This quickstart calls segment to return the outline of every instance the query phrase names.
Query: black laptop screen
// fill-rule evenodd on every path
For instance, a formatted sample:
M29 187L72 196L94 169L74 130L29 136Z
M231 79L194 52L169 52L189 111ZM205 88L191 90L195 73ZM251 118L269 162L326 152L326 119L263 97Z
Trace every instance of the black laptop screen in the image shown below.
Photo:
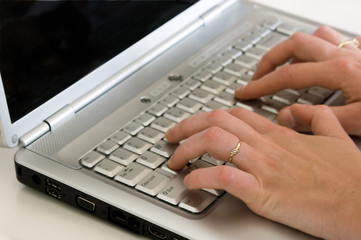
M178 0L168 1L24 1L0 0L0 69L12 122L14 122L74 83L79 79L130 46L191 5L196 1L182 1Z

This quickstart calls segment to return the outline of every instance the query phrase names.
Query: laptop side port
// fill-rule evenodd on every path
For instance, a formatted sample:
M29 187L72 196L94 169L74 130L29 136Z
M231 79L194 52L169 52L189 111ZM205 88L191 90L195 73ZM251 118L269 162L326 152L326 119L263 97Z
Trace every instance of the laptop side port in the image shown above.
M125 227L130 230L137 233L141 233L142 225L141 221L136 218L136 217L132 215L117 209L110 209L109 212L109 220L117 224L118 225Z
M152 226L148 226L147 231L148 229L148 231L152 236L157 238L158 239L167 239L167 234L160 229L156 227Z
M89 200L79 196L77 198L77 205L86 210L91 211L89 212L94 212L96 207L96 204L93 202Z
M61 200L62 198L62 197L61 193L55 190L50 188L46 188L46 193L51 196L57 199Z
M46 185L54 189L61 190L61 185L57 183L53 180L49 178L46 178Z

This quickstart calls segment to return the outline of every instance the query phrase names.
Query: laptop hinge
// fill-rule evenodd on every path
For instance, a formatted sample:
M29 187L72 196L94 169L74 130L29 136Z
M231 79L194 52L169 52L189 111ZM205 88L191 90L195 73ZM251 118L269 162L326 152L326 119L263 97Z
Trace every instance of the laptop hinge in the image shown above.
M20 145L21 146L25 147L29 145L37 139L39 138L48 132L55 129L56 128L69 119L73 116L75 115L75 113L73 109L70 105L68 105L63 108L43 121L43 122L24 135L19 139Z
M229 7L237 1L239 0L226 0L228 1L224 1L220 4L207 11L207 12L201 15L200 17L203 21L205 25L206 24L210 21L215 17L219 16L219 14L227 8Z

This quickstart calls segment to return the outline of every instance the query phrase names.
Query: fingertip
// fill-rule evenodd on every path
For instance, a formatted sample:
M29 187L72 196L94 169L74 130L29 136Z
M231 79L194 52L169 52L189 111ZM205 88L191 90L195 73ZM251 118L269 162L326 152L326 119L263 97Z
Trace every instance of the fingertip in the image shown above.
M296 127L296 119L292 112L291 108L289 107L285 107L287 108L282 109L278 116L278 121L280 125L293 129Z
M169 128L165 134L165 139L169 142L174 142L174 136L173 138L174 134L174 127L171 127L170 130Z
M188 173L184 178L184 184L187 188L191 188L190 180L190 176Z
M244 90L244 86L240 86L239 88L235 90L235 97L241 99L243 95Z

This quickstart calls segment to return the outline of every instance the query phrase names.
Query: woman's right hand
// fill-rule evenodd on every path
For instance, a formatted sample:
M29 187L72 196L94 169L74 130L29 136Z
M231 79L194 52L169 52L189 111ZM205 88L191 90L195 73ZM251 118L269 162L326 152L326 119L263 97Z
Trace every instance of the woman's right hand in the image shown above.
M334 91L341 90L346 100L345 106L334 106L332 109L346 131L350 134L361 136L361 49L351 44L348 44L341 48L337 47L339 43L345 40L345 37L340 33L326 26L321 26L312 36L304 33L296 33L289 38L266 53L260 62L254 75L253 81L244 87L239 88L235 93L236 98L244 100L256 98L276 92L287 88L300 89L313 86L320 86ZM310 131L308 123L311 118L311 111L312 106L301 105L295 104L282 110L278 117L279 124L301 131ZM281 66L291 60L292 64ZM357 38L361 43L361 37Z

